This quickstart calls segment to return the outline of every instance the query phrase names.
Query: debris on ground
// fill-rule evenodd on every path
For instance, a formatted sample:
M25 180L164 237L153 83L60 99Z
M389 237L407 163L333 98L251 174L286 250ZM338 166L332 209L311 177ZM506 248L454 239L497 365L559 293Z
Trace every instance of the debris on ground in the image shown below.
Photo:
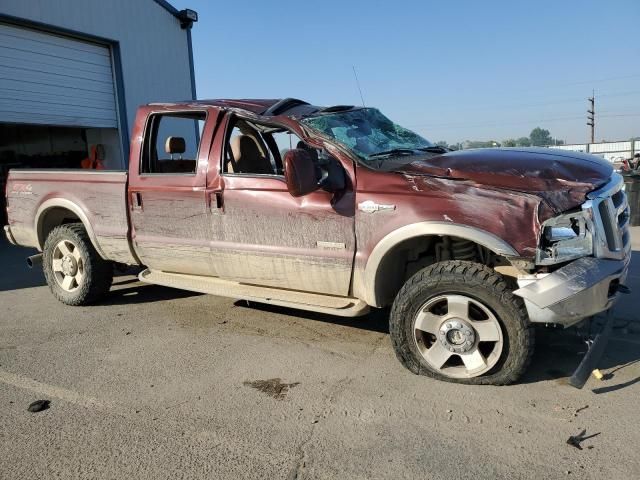
M243 382L244 385L249 386L269 395L276 399L281 400L285 398L289 390L299 384L299 382L289 383L282 383L281 378L272 378L274 379L263 380L247 381Z
M580 450L583 450L581 443L586 440L594 437L600 435L601 432L596 433L588 436L586 434L586 429L584 429L577 435L571 436L567 439L566 443ZM592 449L592 445L587 448Z
M580 412L589 408L589 405L585 405L576 409L575 410L573 416L576 417L577 417Z
M32 402L28 407L28 411L34 413L35 413L46 410L50 407L50 401L48 400L39 400Z
M592 374L595 378L599 380L603 380L604 374L598 369L594 369L592 372Z

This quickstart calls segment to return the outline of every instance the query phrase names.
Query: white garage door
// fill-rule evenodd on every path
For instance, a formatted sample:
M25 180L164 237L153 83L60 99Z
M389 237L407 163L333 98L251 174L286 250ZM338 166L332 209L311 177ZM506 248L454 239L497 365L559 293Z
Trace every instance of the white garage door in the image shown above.
M0 23L0 122L105 128L117 128L116 105L110 51L107 47L25 28Z

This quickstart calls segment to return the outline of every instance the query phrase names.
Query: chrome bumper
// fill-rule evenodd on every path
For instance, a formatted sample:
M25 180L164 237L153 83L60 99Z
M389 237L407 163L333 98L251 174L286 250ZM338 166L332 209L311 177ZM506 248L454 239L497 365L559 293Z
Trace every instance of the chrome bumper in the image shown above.
M8 241L13 245L17 245L17 243L14 238L11 232L9 225L5 225L4 228L5 234Z
M619 296L618 286L623 285L626 279L631 255L627 252L624 258L620 260L587 257L576 260L550 274L541 274L522 276L518 278L519 289L513 293L523 298L531 321L535 323L555 323L567 327L577 323L586 318L607 310L615 303Z

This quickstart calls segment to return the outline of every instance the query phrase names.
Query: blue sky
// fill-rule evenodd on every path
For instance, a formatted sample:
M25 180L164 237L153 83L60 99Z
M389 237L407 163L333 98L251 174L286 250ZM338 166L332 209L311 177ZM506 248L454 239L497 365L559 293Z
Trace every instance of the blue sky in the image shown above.
M380 108L387 116L433 141L496 140L527 135L536 125L550 130L552 135L571 143L587 141L588 129L586 121L587 98L595 88L597 117L596 139L618 140L640 135L640 0L509 1L333 1L257 1L215 2L208 0L172 0L177 8L191 8L199 12L199 21L193 28L194 53L198 98L267 98L296 97L321 105L361 103L351 67L356 67L366 104Z

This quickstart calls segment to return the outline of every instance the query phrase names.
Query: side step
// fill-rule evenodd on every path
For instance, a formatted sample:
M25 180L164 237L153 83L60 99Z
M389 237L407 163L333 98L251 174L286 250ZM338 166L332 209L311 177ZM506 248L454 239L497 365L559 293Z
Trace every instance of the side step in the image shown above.
M367 304L356 298L345 297L317 294L299 291L258 286L210 277L153 271L147 269L139 274L139 280L143 282L196 292L257 302L346 317L356 317L368 313L369 309Z

